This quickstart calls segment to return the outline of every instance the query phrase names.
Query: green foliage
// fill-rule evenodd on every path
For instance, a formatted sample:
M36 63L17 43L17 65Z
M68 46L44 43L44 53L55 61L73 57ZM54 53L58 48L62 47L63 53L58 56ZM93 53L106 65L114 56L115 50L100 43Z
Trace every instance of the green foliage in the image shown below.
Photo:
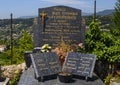
M89 27L90 28L86 34L86 47L85 47L87 52L90 53L96 54L97 55L97 59L103 61L103 62L105 61L110 63L115 62L120 62L120 39L115 40L117 39L113 39L115 38L111 35L112 34L104 31L100 31L99 25L98 22L92 22Z
M108 75L104 80L105 85L110 85L110 81L113 76L112 74L108 74Z
M96 16L96 18L101 24L102 25L110 24L108 25L112 26L112 22L111 15L106 15L108 16ZM93 20L93 16L84 16L86 23L87 26L89 26L89 25L92 21Z
M25 31L23 31L23 35L19 40L18 44L19 46L18 47L14 47L13 50L13 54L14 52L13 57L13 63L19 63L24 60L23 53L26 51L33 49L33 46L31 36ZM6 53L9 54L9 53L10 52Z
M10 65L10 57L5 53L1 53L0 56L0 62L2 62L1 65Z
M112 35L111 34L106 32L102 32L100 36L100 38L101 36L100 41L106 45L108 47L114 44L114 41L112 40L114 40Z
M23 56L24 52L29 50L33 49L32 38L26 31L23 31L23 35L22 36L19 40L18 43L14 44L13 50L12 63L14 64L18 64L24 61L24 57ZM8 50L0 55L0 61L3 61L4 62L3 65L7 65L11 63L11 51L9 48ZM16 46L17 45L19 46Z
M117 0L116 4L115 5L115 12L113 14L113 18L112 18L114 26L114 29L112 29L114 35L115 33L115 36L118 35L120 35L120 0Z
M12 63L14 64L18 64L24 61L23 55L21 55L21 53L19 49L19 48L14 47L13 50ZM8 55L11 60L11 50L8 50L6 51L7 57Z
M117 27L120 27L120 0L117 0L115 8L114 17L114 22Z
M23 31L23 35L19 40L19 44L18 42L20 50L24 51L29 50L31 50L33 47L31 36L25 31Z
M107 51L107 53L110 57L111 56L108 60L108 61L113 62L120 62L120 39L119 39L115 40L115 41L114 45L109 47Z
M10 85L18 85L18 82L20 78L20 73L16 73L13 78L10 79L9 84Z
M95 47L95 45L98 40L100 40L100 33L101 35L100 30L98 27L99 27L99 23L97 22L91 22L90 27L89 25L89 29L86 34L86 48L85 46L86 51L91 53L93 51Z
M115 36L115 38L119 36L120 36L120 32L119 29L115 28L114 29L112 28L110 29L111 33Z

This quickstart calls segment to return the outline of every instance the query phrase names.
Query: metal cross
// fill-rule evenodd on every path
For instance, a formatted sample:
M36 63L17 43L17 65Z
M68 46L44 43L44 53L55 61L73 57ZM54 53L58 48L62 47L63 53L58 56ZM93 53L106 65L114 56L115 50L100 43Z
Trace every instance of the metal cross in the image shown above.
M43 10L41 14L40 12L40 15L42 19L42 27L44 30L44 24L45 16L47 16L47 15Z

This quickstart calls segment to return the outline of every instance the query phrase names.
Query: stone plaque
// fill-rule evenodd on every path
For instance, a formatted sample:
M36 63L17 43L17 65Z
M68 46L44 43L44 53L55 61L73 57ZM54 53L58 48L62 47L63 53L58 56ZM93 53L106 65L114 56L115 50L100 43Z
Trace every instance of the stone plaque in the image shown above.
M88 77L92 77L92 75L95 63L96 59L96 55L91 54L87 54L75 52L70 52L72 53L68 53L63 67L63 71L68 71L75 75L83 76Z
M37 53L31 54L31 57L32 61L36 76L37 79L41 77L48 76L56 74L61 71L61 67L59 62L57 54L48 52L44 53Z
M65 6L55 6L51 7L45 8L40 8L38 14L38 24L34 30L34 47L38 47L44 45L42 44L47 44L45 43L52 45L50 46L55 46L59 44L62 40L67 43L72 44L84 43L85 28L82 25L81 10L79 9L77 9Z

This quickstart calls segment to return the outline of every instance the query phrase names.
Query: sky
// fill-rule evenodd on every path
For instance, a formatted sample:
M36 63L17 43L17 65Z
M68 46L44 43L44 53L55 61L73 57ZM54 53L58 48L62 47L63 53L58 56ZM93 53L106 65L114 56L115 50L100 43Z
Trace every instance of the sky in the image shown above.
M94 0L0 0L0 19L3 19L10 18L10 14L13 13L13 17L16 18L20 17L21 16L28 16L37 15L38 13L38 8L43 8L52 6L63 5L75 8L80 9L83 11L81 12L92 13L94 12ZM107 9L114 9L115 5L115 2L118 0L96 0L97 9L96 10L97 12L100 11Z

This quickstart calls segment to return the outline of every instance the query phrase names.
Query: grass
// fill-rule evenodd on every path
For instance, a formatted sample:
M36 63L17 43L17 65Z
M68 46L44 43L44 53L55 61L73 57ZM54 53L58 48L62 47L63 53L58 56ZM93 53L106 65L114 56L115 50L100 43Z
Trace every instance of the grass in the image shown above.
M5 65L11 65L11 58L4 53L1 53L0 56L0 63L2 66ZM10 80L8 85L17 85L20 78L21 73L18 73L14 74L14 75Z

